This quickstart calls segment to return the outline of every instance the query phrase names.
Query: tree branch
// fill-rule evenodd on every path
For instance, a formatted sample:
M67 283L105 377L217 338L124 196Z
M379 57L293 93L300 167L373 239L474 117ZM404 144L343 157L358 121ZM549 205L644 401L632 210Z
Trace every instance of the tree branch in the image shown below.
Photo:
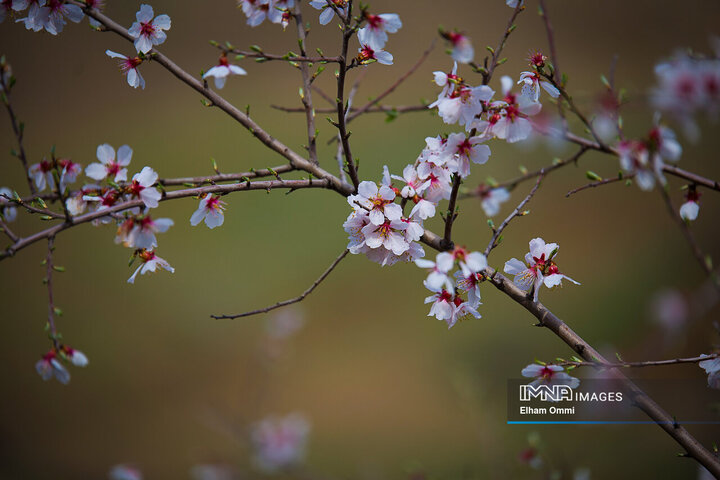
M333 262L314 283L299 296L286 300L264 308L233 315L211 315L211 318L216 319L235 319L254 315L262 313L266 313L278 308L300 302L306 298L316 287L320 285L346 256L350 252L346 248Z

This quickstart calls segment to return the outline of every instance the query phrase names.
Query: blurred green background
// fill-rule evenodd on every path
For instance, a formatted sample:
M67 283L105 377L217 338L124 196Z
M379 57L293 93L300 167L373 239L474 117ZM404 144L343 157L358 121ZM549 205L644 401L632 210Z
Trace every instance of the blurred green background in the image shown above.
M552 333L532 327L534 318L489 286L483 287L482 319L463 322L450 330L427 314L422 272L411 264L383 268L353 255L300 306L307 322L281 358L268 362L263 353L266 316L215 322L208 314L246 311L297 295L310 285L347 244L342 227L349 206L333 192L306 190L291 194L252 192L228 196L225 226L213 231L188 225L197 201L190 199L161 204L155 215L174 218L176 225L160 237L158 253L177 268L127 284L129 251L113 243L115 228L84 225L58 236L56 262L68 270L56 276L55 301L66 313L57 323L67 342L89 355L90 367L73 370L70 386L42 382L32 367L49 346L43 331L47 308L41 263L46 247L41 242L0 264L3 347L1 351L0 478L103 478L113 463L134 462L151 478L186 478L193 464L215 462L229 464L253 478L245 436L247 424L271 413L303 412L313 424L305 475L314 478L400 478L419 471L433 478L537 478L542 475L517 461L531 431L539 431L553 466L568 473L577 467L589 467L594 478L695 478L696 464L676 457L679 447L656 426L552 426L537 428L505 425L505 382L536 358L547 360L572 354ZM0 42L18 80L11 99L26 128L26 149L33 164L56 146L58 154L88 166L99 143L129 144L134 151L130 174L149 164L163 177L211 174L211 156L224 173L283 164L221 111L202 107L199 96L152 62L141 66L147 89L130 89L105 50L131 54L133 46L111 33L91 33L86 23L68 25L58 38L29 32L7 19L0 28ZM587 168L608 177L619 170L615 159L589 153L578 168L569 167L549 177L530 206L532 214L515 222L489 260L494 268L527 252L527 242L537 235L560 244L559 266L583 285L542 292L542 301L598 349L632 361L708 352L718 337L711 324L719 309L701 316L668 341L649 314L649 303L658 290L672 286L686 293L696 291L704 278L658 195L618 184L564 198L565 192L584 183ZM547 1L557 36L560 64L579 103L589 112L614 53L619 55L616 82L631 93L624 117L629 134L644 135L653 120L643 95L654 82L653 65L682 46L707 51L710 33L719 34L720 4L703 0L682 2L621 1L589 2ZM372 1L372 12L398 12L405 26L386 45L397 61L392 67L370 65L360 86L355 105L381 92L415 63L442 25L467 31L480 58L486 45L496 46L511 11L503 2ZM161 50L192 74L214 65L218 56L207 40L230 41L236 46L260 45L269 53L297 49L293 29L266 24L251 30L233 1L175 2L153 1L156 14L168 13L174 23ZM284 64L243 62L248 77L230 78L222 94L298 152L306 139L302 115L272 111L270 104L298 106L299 73ZM353 153L360 158L362 179L379 180L384 163L397 174L421 152L425 137L452 130L431 113L415 113L385 124L383 115L367 115L352 124ZM492 142L493 155L486 167L475 166L468 187L490 176L502 181L517 175L520 164L534 170L574 150L518 147ZM532 0L505 52L510 60L497 73L518 77L530 49L547 51L545 33ZM386 103L411 105L438 95L430 72L451 67L440 42L426 63ZM680 167L719 178L717 124L701 123L704 134L697 146L686 143ZM478 201L464 200L454 238L471 249L483 250L491 235ZM693 228L704 249L718 260L718 198L708 192ZM24 187L19 162L8 154L15 142L5 113L0 116L0 186ZM320 28L315 10L305 8L311 47L336 52L339 33L332 24ZM325 146L333 128L318 114L322 167L335 172L334 148ZM135 2L107 2L106 13L126 27L134 21ZM696 365L631 374L638 376L706 378ZM679 392L675 415L685 417L709 415ZM26 215L13 226L24 235L45 225ZM719 440L718 428L692 427L706 445ZM531 186L521 185L500 213L503 219ZM332 96L331 67L317 83ZM670 180L674 202L681 204L680 183Z

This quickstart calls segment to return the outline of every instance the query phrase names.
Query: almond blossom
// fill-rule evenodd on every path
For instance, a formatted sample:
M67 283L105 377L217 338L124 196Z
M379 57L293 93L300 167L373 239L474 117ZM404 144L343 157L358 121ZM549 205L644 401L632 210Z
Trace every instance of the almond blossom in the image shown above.
M463 133L453 133L448 136L447 145L447 151L453 155L457 163L456 172L462 177L467 177L470 173L470 162L477 164L483 164L487 162L491 153L490 149L487 145L481 144L487 139L481 136L468 137Z
M322 25L326 25L332 20L335 15L335 10L328 3L332 3L343 16L347 15L347 0L313 0L308 3L314 8L321 11L319 18L319 23Z
M93 163L87 166L84 173L89 177L95 180L100 181L108 179L116 183L127 181L127 167L131 161L133 152L131 148L127 145L123 145L117 149L117 161L114 148L108 144L102 144L97 147L96 156L100 163Z
M269 0L239 0L238 3L242 9L247 18L247 24L252 27L260 25L267 17L272 8Z
M202 198L198 208L191 217L190 222L192 226L195 226L204 220L206 225L211 229L220 226L224 223L224 215L223 211L225 207L226 203L220 200L219 196L210 194Z
M45 17L42 13L42 8L45 4L46 0L29 0L26 2L28 8L27 17L16 20L17 23L23 23L26 29L37 32L43 29L45 25Z
M254 463L261 470L268 473L272 473L296 466L304 460L310 427L309 422L302 416L298 414L291 414L284 417L268 417L254 424L251 428L251 441L254 452Z
M685 195L686 201L680 208L679 212L681 217L685 220L690 221L696 220L699 212L699 199L701 194L693 185L687 191Z
M509 76L502 76L501 81L504 98L500 101L492 102L488 108L488 120L477 120L470 125L487 134L505 140L509 143L513 143L527 139L532 132L532 125L527 118L540 112L542 105L523 95L518 96L511 92L513 81Z
M154 18L154 14L153 7L144 3L136 14L136 20L128 30L128 34L135 39L134 45L138 53L147 54L153 47L153 45L160 45L165 41L167 36L164 30L169 30L171 27L171 20L169 16L164 14Z
M371 40L371 34L368 30L362 29L358 33L358 40L360 43L359 53L357 57L358 62L363 65L376 61L381 64L388 65L393 65L393 55L379 48L373 48L370 44Z
M65 18L77 23L83 19L84 13L80 7L66 3L65 0L47 0L37 13L38 17L38 21L42 22L44 29L52 35L56 35L62 31L66 23Z
M229 64L226 55L222 55L219 60L219 64L211 68L203 74L202 78L205 79L209 77L214 77L216 88L221 89L223 88L226 80L229 75L246 75L247 73L245 70L238 66Z
M151 167L145 166L140 173L134 175L131 184L126 188L132 197L141 199L147 208L156 208L162 196L159 190L153 186L156 182L158 178L158 175Z
M57 358L57 352L53 349L43 356L42 359L37 362L35 366L37 372L43 380L47 381L54 377L62 384L68 384L70 380L70 374L67 370Z
M64 193L66 185L74 182L82 169L79 164L75 163L68 159L47 160L43 159L41 162L31 165L28 172L30 176L34 181L38 191L44 191L46 187L52 190L56 189L55 182L55 177L56 167L60 174L60 191Z
M63 344L60 348L60 352L62 356L75 366L84 367L88 365L88 359L84 353L76 349L74 349Z
M360 32L367 31L363 34L368 46L376 50L382 50L388 38L388 33L396 33L402 26L402 22L397 14L381 14L377 15L365 13L366 26L359 30Z
M470 41L469 37L458 32L441 31L441 35L452 44L452 51L451 55L454 60L460 63L464 63L466 64L472 62L474 55L474 50Z
M10 203L5 203L0 210L0 215L5 221L10 222L14 221L17 215L17 208ZM12 191L6 187L0 187L0 200L12 199L14 196Z
M362 181L358 187L358 194L349 196L348 201L355 210L362 209L366 209L369 213L370 222L374 225L380 225L384 223L386 218L391 221L399 220L402 216L402 208L393 202L396 195L394 191L389 187L384 185L379 188L374 182L368 181Z
M549 364L545 365L541 364L530 364L523 369L521 373L524 377L536 379L529 383L534 386L543 385L566 385L574 389L579 386L580 380L567 374L562 366Z
M521 90L521 95L525 96L532 102L536 103L539 101L540 87L546 91L552 98L557 98L560 94L559 90L549 82L541 79L539 73L535 72L523 71L520 75L520 79L517 83L522 85Z
M127 282L133 284L138 274L143 275L148 272L155 272L160 267L174 274L174 268L170 266L168 262L155 254L154 251L143 250L138 252L137 257L140 259L141 263L132 275Z
M409 243L405 241L404 231L408 228L408 224L399 219L393 220L386 219L382 224L378 225L374 224L371 218L371 223L362 228L362 232L365 237L365 243L369 248L376 249L381 246L390 251L396 255L400 255L409 249Z
M656 125L649 133L645 140L635 140L627 139L619 142L616 148L618 153L621 168L626 172L635 175L635 181L641 190L648 191L653 189L657 180L664 185L666 181L663 173L664 161L677 161L682 153L682 147L676 139L674 132L667 127Z
M716 389L720 389L720 357L716 356L717 357L713 358L699 362L698 365L705 370L708 375L708 386ZM702 357L708 356L703 354Z
M506 188L491 188L486 185L482 184L478 186L476 191L481 200L481 205L486 215L490 217L497 215L500 209L500 205L510 199L510 194Z
M0 23L2 23L8 13L17 12L24 10L28 7L28 0L2 0L0 3Z
M119 64L121 70L126 77L127 83L134 88L141 87L143 90L145 87L145 82L138 69L138 66L144 61L139 57L128 57L110 50L106 50L106 55L112 58L119 58L118 64Z
M138 249L152 249L158 246L155 233L164 233L174 224L173 220L168 218L162 218L154 219L147 213L140 218L130 217L120 224L114 243L121 243L126 247Z
M542 238L535 238L529 242L530 252L525 257L525 262L513 258L505 263L504 270L507 273L515 276L514 281L515 285L524 290L534 289L533 301L537 302L540 287L544 284L548 289L561 284L562 280L566 279L578 285L579 283L563 274L560 273L554 259L560 246L554 243L546 244Z
M434 292L439 292L444 289L450 291L454 287L448 273L453 267L455 262L452 254L448 252L439 252L434 262L427 259L421 259L414 261L418 267L430 270L428 276L424 282L425 287Z

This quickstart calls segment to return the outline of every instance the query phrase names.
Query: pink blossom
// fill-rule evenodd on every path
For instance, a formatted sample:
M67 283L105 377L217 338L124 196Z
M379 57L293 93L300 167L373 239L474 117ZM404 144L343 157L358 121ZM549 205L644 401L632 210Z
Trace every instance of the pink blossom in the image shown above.
M117 161L114 148L108 144L102 144L97 147L96 156L100 163L93 163L87 166L85 170L86 175L91 178L98 181L109 179L116 183L127 181L127 167L131 161L133 152L131 148L127 145L122 145L117 152Z
M321 11L319 18L319 23L322 25L326 25L332 20L335 15L335 10L328 5L328 1L324 0L313 0L308 3L314 8ZM343 16L347 15L347 0L329 0L338 10Z
M119 58L118 64L119 64L121 70L126 77L127 83L134 88L140 87L144 90L145 86L145 81L138 69L143 60L139 57L128 57L110 50L106 50L106 55L112 58Z
M144 274L148 272L155 272L158 267L162 268L174 274L174 268L169 265L167 261L158 256L152 251L143 250L137 255L141 262L141 263L127 282L133 284L137 275L140 274Z
M220 226L224 223L224 211L226 203L220 200L219 196L210 194L202 198L198 208L191 217L190 222L192 226L195 226L204 220L206 225L211 229Z
M136 20L128 30L128 34L135 39L134 45L138 53L146 54L156 45L162 44L166 39L166 33L163 31L171 29L171 20L169 16L164 14L154 18L153 8L149 5L143 4L140 9L136 14Z
M530 241L530 251L525 257L525 263L515 258L513 258L505 263L504 272L515 276L514 281L515 285L524 290L529 290L532 286L534 290L533 302L537 302L540 287L544 284L548 289L561 284L562 280L566 279L578 285L580 284L560 272L554 260L560 246L554 243L546 244L542 238L536 238Z
M62 384L68 384L70 380L70 375L66 368L63 366L57 358L57 352L53 349L43 356L41 360L38 361L35 366L37 372L43 380L47 381L54 377Z
M158 175L151 167L145 166L140 173L134 175L132 181L128 187L131 197L141 199L147 208L156 208L162 195L153 185L157 182Z
M269 417L262 420L253 425L251 431L251 440L254 452L254 463L261 470L268 473L272 473L298 465L304 460L308 437L310 430L310 424L304 417L298 414L291 414L284 417Z
M567 385L574 389L579 386L580 380L567 374L562 366L549 364L548 365L536 364L530 364L523 369L521 373L524 377L535 378L530 384L534 386L543 385Z
M382 14L376 15L365 13L366 26L359 31L367 31L363 34L368 46L376 50L382 50L388 38L388 33L396 33L402 26L402 22L397 14Z
M229 64L226 56L222 55L219 60L219 64L211 68L202 76L203 80L209 77L214 77L216 88L221 89L223 88L227 77L230 75L246 75L247 71L236 65Z
M393 55L379 48L373 48L370 43L372 40L371 33L365 29L361 29L358 33L358 40L360 43L359 53L357 59L360 64L367 64L376 61L381 64L388 65L393 65Z

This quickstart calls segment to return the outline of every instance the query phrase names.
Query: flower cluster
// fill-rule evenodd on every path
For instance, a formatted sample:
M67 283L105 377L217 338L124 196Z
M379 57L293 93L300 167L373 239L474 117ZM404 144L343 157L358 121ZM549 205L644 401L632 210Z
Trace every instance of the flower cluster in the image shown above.
M134 88L140 87L145 89L145 82L138 69L139 65L146 59L146 55L152 50L153 46L162 44L167 38L165 31L171 29L171 20L169 16L165 14L155 17L153 9L150 5L142 4L140 9L136 14L136 20L128 30L128 34L134 39L134 44L138 55L130 57L110 50L106 50L106 54L110 57L119 59L118 63L122 72L126 76L128 84Z
M522 85L520 94L512 93L514 81L507 75L501 78L502 100L491 101L496 92L486 85L472 86L466 83L457 73L457 62L451 72L434 71L435 83L442 88L437 100L428 106L436 109L446 124L457 124L465 127L466 131L479 132L483 138L495 137L512 143L527 139L532 132L532 124L528 118L541 112L540 90L544 89L553 98L559 97L559 91L549 82L542 79L541 73L543 64L530 63L535 70L521 73L518 84Z
M65 202L68 211L72 216L82 215L85 211L101 212L121 203L138 199L144 208L132 207L119 214L107 215L94 222L96 225L116 222L118 227L115 238L116 243L135 250L134 257L139 258L142 263L127 282L133 283L138 273L154 272L159 265L169 271L174 271L165 260L155 255L154 250L158 246L156 234L167 231L174 223L170 218L153 218L149 210L157 207L162 196L156 185L159 175L147 165L128 182L128 167L132 159L133 151L128 145L123 145L116 151L110 144L102 144L97 147L96 155L98 161L85 167L85 175L100 184L85 184L81 189L67 194ZM73 181L81 169L67 160L63 165L59 159L52 168L42 162L29 168L40 190L55 177L46 172L59 171L59 166L64 165L60 179L60 185Z
M682 124L687 135L694 140L699 134L699 129L695 122L696 114L703 113L714 119L720 110L720 42L717 42L714 57L707 57L682 53L667 61L659 64L655 68L655 74L657 78L657 84L651 93L651 100L654 107Z
M369 259L383 265L391 265L400 260L410 261L424 256L424 250L417 242L424 232L421 215L415 208L409 217L404 217L402 207L395 203L396 191L389 185L384 183L379 187L375 182L364 181L359 184L358 194L349 196L348 201L353 209L343 226L349 237L348 249L354 254L364 253Z
M514 284L524 290L534 289L533 301L537 302L540 287L544 284L548 289L562 284L562 280L566 279L578 285L579 283L563 274L559 270L554 260L560 247L555 243L546 244L542 238L535 238L529 242L530 252L525 255L525 262L513 258L505 263L504 271L509 274L514 275Z
M62 31L66 23L66 19L76 23L80 22L84 16L82 9L77 6L68 4L63 0L12 0L8 8L7 2L3 2L2 13L0 16L4 17L6 12L11 10L15 12L23 11L28 8L26 17L17 20L17 22L23 23L27 29L37 32L44 30L52 35L56 35Z
M55 158L53 154L51 160L44 159L40 162L29 166L28 174L33 180L38 191L41 192L48 188L53 191L58 190L62 193L66 191L66 186L75 182L82 168L79 164L73 162L69 159L63 158Z
M256 466L264 472L271 473L296 466L302 462L305 456L306 446L310 428L308 421L302 416L298 414L290 414L284 417L269 417L262 420L253 425L251 431L251 440L254 451L254 461Z
M43 380L47 381L54 377L62 384L68 384L70 380L70 374L63 364L65 362L75 366L84 367L88 365L88 359L82 352L69 347L65 345L60 345L53 348L44 355L35 365L36 370Z
M271 23L280 24L286 26L290 16L290 9L294 7L294 0L238 0L238 5L246 16L248 25L252 27L258 26L267 18Z
M682 153L682 147L676 139L674 132L665 126L655 125L644 140L623 140L618 143L617 148L621 167L625 172L635 175L635 180L640 189L648 191L653 189L657 181L664 185L665 181L663 170L666 161L678 161Z
M442 252L437 255L435 262L424 259L415 260L417 266L430 271L424 283L425 287L435 293L425 299L425 303L432 303L431 310L428 316L435 316L438 320L445 321L450 329L460 320L468 314L480 319L477 308L481 303L479 284L485 279L482 272L487 268L487 259L481 252L469 252L463 248L457 247L451 252ZM457 266L458 270L453 274L449 273Z
M402 22L397 14L382 14L376 15L363 11L364 18L367 24L358 31L358 40L360 44L359 52L357 59L360 64L368 64L375 61L385 65L392 65L393 61L393 55L383 50L388 39L388 33L396 33L402 26Z

